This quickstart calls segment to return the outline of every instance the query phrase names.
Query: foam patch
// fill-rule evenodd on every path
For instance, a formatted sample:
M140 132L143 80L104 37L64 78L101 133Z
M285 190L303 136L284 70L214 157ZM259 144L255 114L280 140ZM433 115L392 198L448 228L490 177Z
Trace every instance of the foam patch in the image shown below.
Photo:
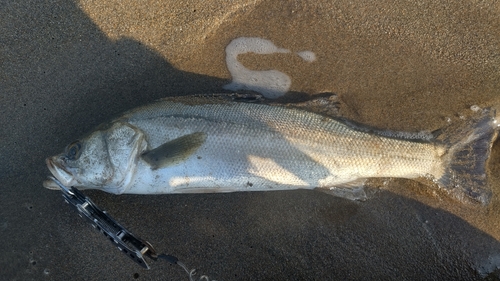
M265 39L253 37L241 37L233 40L226 48L226 61L227 67L232 77L232 82L222 88L234 91L243 90L249 90L261 93L264 97L273 99L284 95L290 88L291 84L291 80L289 76L282 72L275 70L256 71L248 69L236 59L238 55L251 52L258 54L289 53L288 49L279 48L270 41Z

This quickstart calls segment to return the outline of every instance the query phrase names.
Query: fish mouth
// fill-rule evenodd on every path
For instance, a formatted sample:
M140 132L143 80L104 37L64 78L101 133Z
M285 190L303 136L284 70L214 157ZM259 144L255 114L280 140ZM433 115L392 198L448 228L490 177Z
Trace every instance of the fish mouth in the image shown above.
M74 185L76 181L74 177L70 172L66 170L62 164L60 162L60 158L57 156L53 156L55 157L50 157L45 160L46 164L52 175L64 185L69 187L70 186ZM49 189L60 189L57 185L52 184L53 181L47 181L49 182L44 182L44 187L48 188Z

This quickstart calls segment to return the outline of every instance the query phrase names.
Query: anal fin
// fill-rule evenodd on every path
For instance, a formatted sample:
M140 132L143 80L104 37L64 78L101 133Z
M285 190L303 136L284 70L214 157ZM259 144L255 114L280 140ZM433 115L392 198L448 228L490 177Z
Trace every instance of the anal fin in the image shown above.
M368 195L365 189L365 183L367 179L363 178L330 187L321 187L315 188L315 190L329 194L334 196L343 198L351 200L364 201L368 199Z

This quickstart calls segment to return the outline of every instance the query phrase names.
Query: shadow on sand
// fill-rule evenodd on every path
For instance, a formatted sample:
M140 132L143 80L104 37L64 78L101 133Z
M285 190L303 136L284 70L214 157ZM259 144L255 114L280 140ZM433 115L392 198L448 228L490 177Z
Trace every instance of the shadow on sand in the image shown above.
M2 279L40 279L44 276L54 280L126 280L135 278L180 280L186 277L178 268L156 263L151 271L144 271L122 255L64 204L60 193L43 189L41 183L49 173L43 162L47 156L57 153L69 142L116 114L165 96L220 92L226 80L180 71L171 66L165 59L139 42L125 38L117 41L110 41L74 2L45 1L34 4L8 1L0 11L0 17L5 20L1 30L3 45L2 56L0 109L1 119L0 154L4 160L1 164L0 231L4 240L0 263ZM190 266L219 280L256 280L393 279L475 279L490 274L490 278L498 278L496 270L500 243L452 214L388 192L381 192L368 202L354 202L311 191L160 196L116 196L89 190L90 197L136 234L152 242L158 249L176 255Z

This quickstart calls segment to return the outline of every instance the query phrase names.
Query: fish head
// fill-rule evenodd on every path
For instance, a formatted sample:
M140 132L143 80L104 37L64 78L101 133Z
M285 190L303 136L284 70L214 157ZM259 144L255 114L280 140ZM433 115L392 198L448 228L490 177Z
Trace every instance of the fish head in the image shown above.
M49 170L63 185L77 187L81 189L99 189L116 194L122 194L134 176L138 157L147 147L144 136L140 130L126 123L116 122L106 128L96 130L85 137L73 142L66 147L63 153L47 158L46 163ZM54 185L44 183L44 186L52 189Z

